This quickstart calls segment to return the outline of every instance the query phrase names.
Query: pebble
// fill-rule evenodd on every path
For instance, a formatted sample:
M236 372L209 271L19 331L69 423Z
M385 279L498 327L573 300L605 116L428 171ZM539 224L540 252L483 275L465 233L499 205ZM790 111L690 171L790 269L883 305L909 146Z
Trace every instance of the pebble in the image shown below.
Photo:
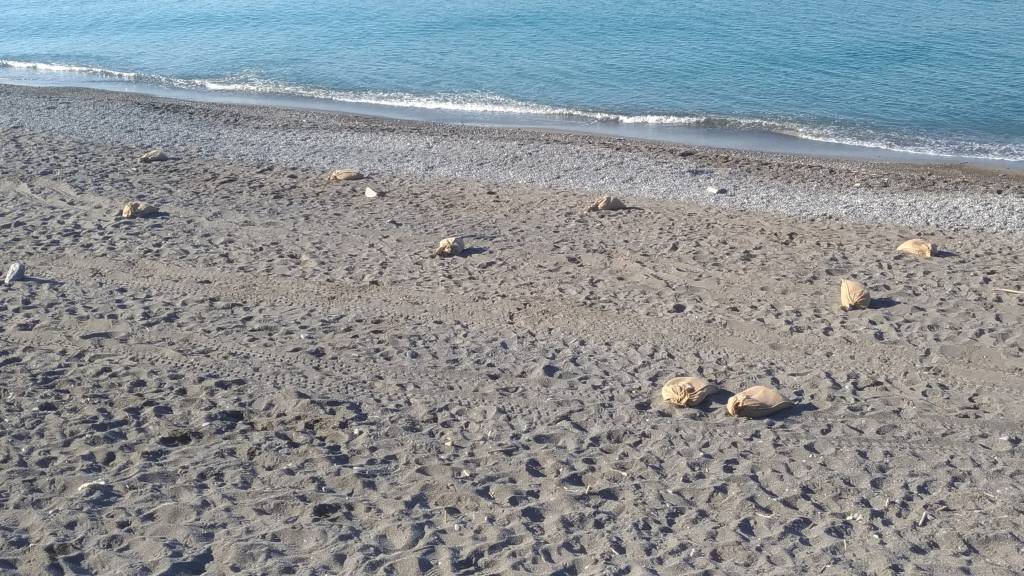
M369 187L368 186L365 190L364 195L368 198L376 198L381 195L380 193L376 191Z
M168 160L168 156L161 150L155 149L156 150L151 150L142 155L139 159L140 162L145 163L155 162Z
M351 169L339 169L331 172L328 176L328 181L335 182L357 180L364 178L365 176L357 170Z
M24 280L26 269L25 264L18 262L16 262L11 264L7 272L4 280L5 284L11 284L12 282Z
M87 491L91 491L92 488L96 487L100 487L107 486L107 482L104 480L96 480L94 481L88 481L80 485L77 490L78 492Z
M713 194L725 194L727 191L727 189L719 187L714 186L710 186L706 189L708 193Z

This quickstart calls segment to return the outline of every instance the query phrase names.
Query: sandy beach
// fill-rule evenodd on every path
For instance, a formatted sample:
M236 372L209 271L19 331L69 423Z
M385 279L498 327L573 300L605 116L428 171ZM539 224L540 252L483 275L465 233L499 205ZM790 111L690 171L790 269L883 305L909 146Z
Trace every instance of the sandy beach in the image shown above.
M1024 551L1024 295L996 289L1024 290L1024 173L966 166L889 164L756 153L538 131L427 124L297 110L197 103L85 90L0 86L0 265L25 262L28 279L0 287L0 573L23 574L866 574L1019 574ZM725 414L729 395L756 384L774 386L797 404L767 419L742 419ZM701 376L725 389L695 409L663 402L661 385L673 376ZM867 284L875 301L867 310L840 311L839 283L845 277ZM917 236L936 243L940 252L929 260L896 253L898 243ZM582 211L601 194L616 194L636 209L605 213ZM458 258L430 258L438 239L463 236L468 250ZM132 220L114 218L129 199L158 205L156 217ZM335 168L358 168L368 179L327 182ZM137 158L156 147L171 159L143 165Z

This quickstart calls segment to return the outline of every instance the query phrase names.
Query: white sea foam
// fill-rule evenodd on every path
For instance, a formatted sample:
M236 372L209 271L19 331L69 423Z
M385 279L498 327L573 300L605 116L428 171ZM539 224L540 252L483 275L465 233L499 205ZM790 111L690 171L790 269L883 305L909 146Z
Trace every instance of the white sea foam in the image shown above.
M589 111L524 102L486 93L441 94L425 96L398 92L348 91L306 87L284 84L262 80L236 81L190 80L175 80L173 84L184 87L199 87L216 91L251 92L279 95L287 95L330 100L347 103L406 108L487 114L508 114L558 116L628 124L699 124L707 119L702 116L638 115L626 115Z
M249 93L317 99L387 108L415 109L481 115L539 116L564 119L572 122L662 126L685 126L699 128L770 132L812 141L940 157L1009 161L1024 161L1024 144L977 143L965 140L928 138L921 136L901 136L842 126L810 125L798 122L709 115L669 115L648 114L634 115L577 109L525 102L483 92L422 95L398 92L351 91L294 85L262 79L250 74L214 79L186 79L78 65L0 60L0 67L50 74L97 76L117 81L133 82L189 90L205 90L217 92Z
M53 73L67 73L93 75L99 75L128 80L139 78L139 73L129 72L124 72L94 67L49 63L29 62L10 60L0 60L0 68L4 67L17 69L30 70Z

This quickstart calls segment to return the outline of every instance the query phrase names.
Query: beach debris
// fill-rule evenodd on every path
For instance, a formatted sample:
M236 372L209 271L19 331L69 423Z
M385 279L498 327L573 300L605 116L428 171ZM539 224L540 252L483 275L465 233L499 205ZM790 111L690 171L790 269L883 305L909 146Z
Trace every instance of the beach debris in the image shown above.
M169 159L169 158L162 150L154 149L149 151L144 154L139 158L139 162L144 163L148 163L160 161L165 161Z
M726 188L714 186L710 186L705 190L710 194L724 194L728 191Z
M369 187L366 187L364 193L365 197L370 198L377 198L383 194Z
M600 211L622 210L627 209L626 204L619 198L612 196L603 196L594 201L587 209L587 212Z
M24 279L26 271L26 266L22 263L16 262L11 264L5 276L4 283L9 284L16 281L20 281Z
M335 182L357 180L363 179L364 175L358 171L353 169L339 169L331 172L328 176L328 182Z
M933 257L934 249L934 245L922 239L914 238L904 242L897 247L897 251L927 258Z
M1005 288L993 288L994 291L1020 295L1024 294L1024 291Z
M754 418L766 416L794 405L795 404L772 387L758 385L749 388L731 397L727 403L727 411L729 415Z
M689 407L697 406L709 396L719 390L718 386L696 377L675 377L667 381L663 386L661 391L663 400L674 405Z
M87 481L80 485L77 490L79 493L84 491L88 492L92 489L96 487L104 487L108 485L107 481L100 479L102 480Z
M854 280L846 279L842 279L840 289L841 309L846 311L866 308L870 305L871 299L868 289L861 283Z
M125 204L122 209L121 214L122 218L142 218L154 215L158 211L156 207L147 203L138 201L130 201Z
M440 241L438 245L433 252L433 256L447 257L458 256L464 249L464 240L460 237L451 237Z

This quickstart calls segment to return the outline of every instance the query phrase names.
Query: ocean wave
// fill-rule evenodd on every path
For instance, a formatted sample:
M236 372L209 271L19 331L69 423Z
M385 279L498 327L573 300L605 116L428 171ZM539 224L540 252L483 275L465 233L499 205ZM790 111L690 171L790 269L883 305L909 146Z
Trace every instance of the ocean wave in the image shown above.
M124 72L95 67L61 64L34 62L28 62L12 60L0 60L0 68L10 68L53 73L67 73L91 75L98 75L127 80L133 80L141 76L137 73L131 72Z
M983 143L953 138L940 138L890 133L848 126L803 123L798 121L712 115L626 114L572 108L525 102L484 92L450 93L423 95L399 92L365 91L350 91L288 84L260 78L252 73L212 79L187 79L79 65L33 62L0 59L0 67L52 74L82 75L179 89L306 98L386 108L416 109L486 116L490 115L539 116L566 120L578 124L610 124L691 127L695 128L766 132L819 142L938 157L1024 162L1024 143Z
M291 85L259 79L240 81L218 80L175 80L170 83L180 87L197 87L215 91L248 92L322 99L346 103L467 113L535 115L587 119L602 122L616 122L626 124L668 124L695 125L709 120L704 116L638 115L629 115L590 111L525 102L483 92L456 93L444 93L425 96L401 92L349 91Z

